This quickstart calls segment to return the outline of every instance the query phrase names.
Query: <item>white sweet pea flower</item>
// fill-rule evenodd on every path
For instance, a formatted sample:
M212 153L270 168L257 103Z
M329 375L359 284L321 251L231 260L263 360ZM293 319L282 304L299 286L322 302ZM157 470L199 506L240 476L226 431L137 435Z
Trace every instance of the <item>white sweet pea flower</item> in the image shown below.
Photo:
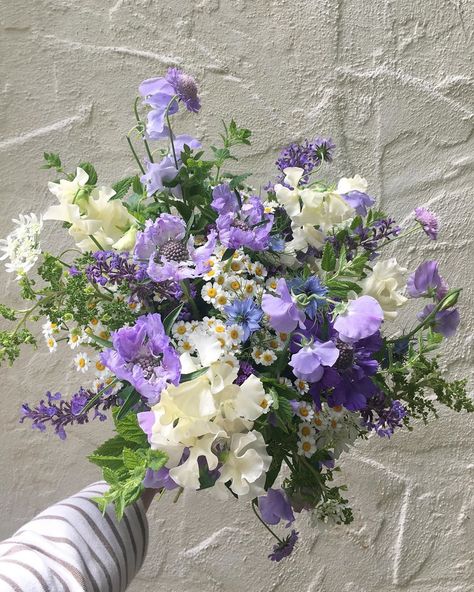
M366 179L357 174L353 177L349 178L344 177L339 180L338 185L336 190L338 194L344 194L348 193L352 191L358 191L363 193L367 193L368 184Z
M384 313L385 320L392 320L396 318L397 314L397 309L403 305L407 299L401 292L406 283L405 274L408 270L399 266L395 258L391 258L385 261L378 261L374 266L371 274L366 278L361 281L362 294L371 296L378 301Z
M71 181L63 179L58 182L60 183L50 182L48 184L49 191L54 194L63 205L67 203L72 204L76 202L79 193L87 183L89 179L88 173L81 168L79 166L76 170L76 177Z
M293 237L291 241L286 244L285 251L288 254L294 254L299 251L306 252L309 246L319 249L324 245L325 236L323 232L311 225L300 226L296 224L292 224L292 231Z
M245 434L233 434L223 455L225 461L221 469L221 474L215 485L223 488L224 484L230 481L230 488L241 499L251 499L264 493L265 474L271 464L271 457L267 454L265 441L259 431L251 431Z
M286 176L285 175L284 183L294 188L293 189L277 183L274 188L277 200L285 209L287 213L291 218L300 213L300 192L298 189L299 182L304 173L304 169L297 167L290 167L283 170Z
M336 226L347 223L354 217L355 213L354 209L337 193L333 192L319 192L309 189L307 189L301 192L301 198L303 205L300 214L294 216L293 220L295 224L303 227L309 225L314 226L318 226L321 231L326 233Z

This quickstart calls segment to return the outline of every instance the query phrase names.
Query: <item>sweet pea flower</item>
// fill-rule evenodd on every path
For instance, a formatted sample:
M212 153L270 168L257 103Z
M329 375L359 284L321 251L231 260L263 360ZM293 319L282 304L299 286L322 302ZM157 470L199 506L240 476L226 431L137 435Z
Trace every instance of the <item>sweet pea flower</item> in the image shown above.
M265 496L261 496L258 500L258 505L262 519L269 525L277 525L282 520L287 521L287 528L295 519L293 512L286 493L281 489L274 489L270 488Z
M338 315L334 323L334 328L339 334L340 340L346 343L352 343L371 336L377 332L380 328L384 317L383 311L376 299L370 296L364 295L349 302L344 312Z
M422 263L413 274L409 276L407 283L407 293L413 298L435 296L439 301L448 293L448 287L445 281L439 274L438 268L439 266L438 262L434 260L429 260Z
M333 366L336 362L339 356L339 351L335 344L331 341L323 342L316 342L304 346L296 353L292 355L289 365L293 367L293 373L299 378L307 382L312 383L319 381L322 377L324 373L324 366L329 367Z
M262 300L262 308L265 314L269 315L269 322L273 329L279 332L287 333L293 331L298 324L302 325L304 321L305 317L304 313L298 307L289 291L287 283L283 278L277 281L277 287L276 291L280 298L268 294L264 294Z
M434 316L431 326L434 332L439 333L448 338L454 335L460 322L460 317L458 309L448 309L437 312ZM423 321L433 312L435 305L433 304L429 304L417 315L419 320Z
M407 270L399 266L395 258L391 258L385 261L378 261L374 266L371 274L360 282L364 294L375 298L379 303L382 308L385 320L392 320L396 318L397 314L397 309L405 304L407 298L400 293L405 284L404 275Z

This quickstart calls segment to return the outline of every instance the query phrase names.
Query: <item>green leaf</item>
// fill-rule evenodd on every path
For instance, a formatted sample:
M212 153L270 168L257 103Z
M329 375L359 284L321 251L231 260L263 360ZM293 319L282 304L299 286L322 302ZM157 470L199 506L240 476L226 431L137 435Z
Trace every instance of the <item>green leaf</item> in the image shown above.
M118 421L117 416L118 412L114 412L114 418L116 431L122 438L128 442L133 442L144 448L148 447L147 437L141 428L138 423L137 416L134 414L129 414Z
M120 436L116 436L110 439L109 439L99 446L88 458L92 462L101 466L108 466L101 463L105 461L112 458L120 458L123 450L126 445L126 441Z
M224 262L228 260L234 255L235 251L235 249L229 248L227 248L224 253L222 257L221 261Z
M283 459L279 454L275 451L272 456L272 460L269 468L266 474L265 491L272 487L278 476L279 475Z
M321 263L322 270L329 272L330 271L334 271L336 267L336 257L333 246L327 241L324 246L323 255Z
M93 334L88 335L92 340L106 348L112 348L114 344L110 341Z
M62 163L58 153L52 153L44 152L43 156L46 163L40 167L44 169L48 169L55 168L58 172L62 171Z
M117 421L119 421L126 416L131 409L140 401L140 394L136 391L132 385L128 385L124 390L119 393L124 402L118 412L116 417Z
M180 383L182 383L190 381L195 379L201 376L206 373L209 369L209 367L205 367L190 373L186 374L181 374Z
M97 182L98 178L97 173L94 167L91 163L87 162L85 162L78 165L78 167L82 169L88 174L89 178L87 184L90 185L95 185Z
M147 462L147 466L154 471L158 471L165 465L168 460L168 456L165 452L158 450L153 450L149 449L148 453Z
M145 463L145 459L136 452L129 448L124 448L122 453L123 457L123 465L130 471L132 471Z
M110 199L112 200L123 199L128 192L135 178L136 177L128 177L119 181L112 186L112 189L117 193Z
M184 305L184 302L183 302L171 311L165 318L163 322L163 324L165 331L167 335L170 335L172 328L172 327L176 321Z
M247 173L245 174L244 174L233 176L229 183L229 185L231 189L235 189L239 187L247 178L251 176L251 173Z
M142 195L144 194L143 186L138 175L134 177L133 178L132 185L132 189L135 194Z

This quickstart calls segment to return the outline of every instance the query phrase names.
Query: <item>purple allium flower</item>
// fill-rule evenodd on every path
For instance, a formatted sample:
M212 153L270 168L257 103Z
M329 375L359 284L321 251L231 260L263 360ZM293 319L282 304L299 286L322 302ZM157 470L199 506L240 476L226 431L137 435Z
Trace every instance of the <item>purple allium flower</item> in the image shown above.
M148 260L147 273L150 278L157 282L173 281L178 282L187 278L200 277L210 269L209 260L216 243L216 234L212 230L208 235L208 241L202 246L196 249L192 235L186 241L186 225L182 218L164 213L159 216L155 221L147 220L144 231L138 233L134 253L137 260Z
M290 534L283 541L278 543L274 546L273 551L268 557L273 561L279 562L280 561L291 554L298 539L298 532L292 530Z
M235 300L232 304L224 306L224 311L227 316L227 324L238 324L243 330L243 341L247 340L253 332L257 331L260 327L260 323L263 313L262 309L256 304L252 298L247 298L243 300Z
M323 161L331 162L335 145L330 138L317 138L312 142L305 140L303 144L293 143L283 148L275 164L282 173L278 181L283 182L285 175L283 172L286 168L295 167L302 168L304 173L299 183L303 185L308 183L310 173Z
M367 216L367 209L371 207L375 204L376 199L370 196L365 193L355 190L346 193L341 195L346 202L361 216Z
M32 408L26 403L22 405L20 423L22 423L27 419L32 421L32 428L41 431L45 431L48 424L54 427L55 432L62 440L66 439L65 427L71 425L76 424L81 425L89 422L90 418L90 413L93 412L92 420L98 417L100 421L104 421L106 417L103 412L117 404L117 398L113 391L113 386L109 387L111 388L104 391L88 412L83 413L82 410L89 400L97 394L81 387L78 392L73 395L69 401L64 400L59 392L53 394L46 392L47 401L41 400L38 405Z
M277 292L280 297L276 297L269 294L264 294L262 298L262 308L265 314L269 316L269 322L272 328L279 332L287 333L293 331L298 324L302 325L304 321L305 317L304 313L298 307L294 301L286 283L285 279L281 278L277 284Z
M418 267L414 273L410 275L407 281L407 290L409 295L414 298L423 297L436 297L439 301L448 293L448 286L444 279L439 275L438 266L438 262L433 260L429 260L424 262Z
M139 317L134 326L124 327L112 333L113 349L106 349L100 356L102 363L114 373L119 379L128 381L146 400L149 405L153 405L159 401L161 392L169 383L177 385L180 379L181 367L178 354L170 344L169 338L166 334L159 314L149 314Z
M367 407L361 411L364 426L368 429L375 431L380 437L389 437L393 434L395 429L403 426L403 419L407 414L407 410L400 401L396 400L388 402L384 393L380 392L367 401Z
M438 236L439 226L439 221L436 215L423 207L419 207L415 209L415 220L420 223L424 231L432 240L436 240Z
M335 344L331 341L323 342L316 341L308 345L303 346L300 350L291 357L289 364L293 369L293 373L299 378L307 382L312 383L319 381L322 377L324 373L324 366L329 367L333 366L336 362L339 356L339 351Z
M262 519L269 525L277 525L282 520L287 521L287 528L295 519L293 512L286 493L281 489L272 489L272 488L267 491L266 495L258 498L258 505Z
M344 342L349 343L358 341L374 334L380 329L384 316L383 310L377 300L370 296L365 295L350 301L345 311L337 317L333 327L339 334L339 338Z
M270 233L273 223L273 214L265 214L263 205L259 197L253 196L246 198L241 206L236 195L231 189L229 185L225 183L215 187L213 191L213 200L211 205L219 214L216 224L220 242L228 248L237 249L244 246L260 252L268 247L270 238Z
M182 102L188 111L197 112L200 108L200 103L197 94L197 87L195 79L179 70L174 68L170 68L166 76L143 81L139 87L139 91L145 103L151 106L152 110L148 113L147 128L147 132L150 139L159 139L168 136L169 131L165 124L166 112L171 115L178 111L178 101ZM178 99L173 100L174 96Z
M454 335L460 322L460 317L458 309L446 309L448 310L443 310L436 313L430 325L435 333L439 333L448 338ZM422 321L426 319L433 311L435 307L435 304L428 304L417 316Z
M327 293L327 288L322 285L320 279L314 276L312 276L306 279L296 278L289 281L289 287L292 293L297 296L303 294L309 297L315 296L318 298L312 298L309 304L305 307L305 311L308 317L312 319L315 319L318 308L324 297Z

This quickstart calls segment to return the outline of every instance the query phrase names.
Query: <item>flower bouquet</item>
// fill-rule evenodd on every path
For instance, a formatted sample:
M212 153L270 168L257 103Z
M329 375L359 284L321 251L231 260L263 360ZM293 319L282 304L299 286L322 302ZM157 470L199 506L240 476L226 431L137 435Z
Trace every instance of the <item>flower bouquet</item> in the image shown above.
M173 133L173 121L180 112L198 113L200 102L195 79L179 70L170 68L165 76L143 81L134 108L136 123L126 138L140 172L102 187L92 163L82 163L69 173L56 153L45 153L45 168L54 170L58 179L48 184L56 202L42 215L20 215L14 230L1 244L7 271L15 274L22 297L30 303L23 311L0 305L0 313L15 326L0 333L0 359L11 363L19 356L21 344L38 345L28 323L40 320L48 351L71 348L72 362L85 382L69 397L49 391L37 405L23 404L20 420L43 432L50 425L62 440L69 426L112 417L117 435L103 443L88 459L101 467L110 488L97 502L102 509L113 502L118 516L149 487L179 498L181 491L210 489L218 495L250 503L258 519L277 538L270 559L278 561L292 553L298 535L295 529L284 535L272 528L282 520L289 527L298 512L314 521L348 523L353 519L343 485L334 480L341 454L370 433L389 438L395 429L411 429L411 420L436 415L436 401L457 410L474 410L463 381L446 382L433 352L456 331L460 319L456 305L460 290L448 288L435 260L425 261L409 273L392 257L385 257L386 248L411 232L425 232L428 241L438 238L438 218L421 206L405 229L377 208L362 177L343 178L334 183L320 179L321 167L331 164L335 147L331 139L318 138L284 148L276 162L277 176L260 192L249 185L249 175L228 172L240 147L250 144L251 132L232 121L224 126L219 144L205 151L195 137ZM60 253L44 252L40 245L41 228L50 221L59 221L70 236L71 247ZM409 299L423 300L413 327L402 332L392 323Z

